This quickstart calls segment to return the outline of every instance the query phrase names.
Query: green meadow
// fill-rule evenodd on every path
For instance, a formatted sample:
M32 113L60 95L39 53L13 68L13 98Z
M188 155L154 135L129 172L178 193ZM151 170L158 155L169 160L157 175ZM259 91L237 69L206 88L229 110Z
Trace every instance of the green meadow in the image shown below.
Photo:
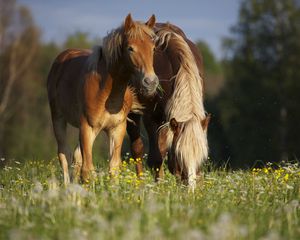
M97 167L97 179L88 185L71 184L66 187L62 184L62 178L57 159L49 161L28 161L22 164L17 161L0 170L0 239L7 239L152 239L292 239L300 239L300 165L283 163L279 166L269 165L263 168L253 169L246 171L227 171L223 169L214 169L210 166L204 166L203 175L199 181L194 193L190 192L186 187L177 183L175 178L166 171L165 179L158 183L154 183L151 172L147 171L138 179L135 174L133 158L123 162L121 173L117 179L110 179L106 165Z

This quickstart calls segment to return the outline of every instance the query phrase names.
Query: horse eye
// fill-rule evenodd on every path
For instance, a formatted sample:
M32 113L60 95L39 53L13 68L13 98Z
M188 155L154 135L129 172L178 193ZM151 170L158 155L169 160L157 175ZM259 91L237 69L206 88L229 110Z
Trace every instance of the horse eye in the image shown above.
M128 51L133 52L134 52L134 51L133 47L129 46L128 49Z

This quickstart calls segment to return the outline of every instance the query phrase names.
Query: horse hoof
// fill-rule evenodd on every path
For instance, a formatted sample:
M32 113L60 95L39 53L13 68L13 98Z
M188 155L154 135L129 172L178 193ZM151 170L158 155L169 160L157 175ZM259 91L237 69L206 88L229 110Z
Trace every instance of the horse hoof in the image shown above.
M93 182L97 177L97 175L95 171L94 170L90 170L88 171L82 171L81 176L81 180L83 184L87 184Z

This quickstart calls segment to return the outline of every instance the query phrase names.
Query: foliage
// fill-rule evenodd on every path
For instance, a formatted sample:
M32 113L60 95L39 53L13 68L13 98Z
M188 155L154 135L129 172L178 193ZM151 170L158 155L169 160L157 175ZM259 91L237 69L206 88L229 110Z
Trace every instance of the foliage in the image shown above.
M300 86L299 81L300 75L299 66L300 48L300 7L297 1L291 0L269 1L252 0L248 1L242 1L238 23L232 29L232 36L225 41L226 56L223 67L226 80L226 86L218 97L214 101L221 125L220 131L224 133L225 139L221 138L228 147L227 154L231 157L230 162L232 166L252 166L256 160L267 161L278 161L284 159L295 159L300 154L298 145L300 140L299 133L299 123L300 117L298 109L300 101L299 96ZM224 150L218 156L224 156Z
M106 165L99 171L96 181L86 185L71 184L66 187L62 186L62 176L58 171L59 167L56 159L48 162L40 161L27 161L23 164L16 162L0 170L0 207L1 211L0 220L0 239L156 239L280 239L299 239L300 203L300 170L298 164L284 164L279 166L269 165L261 169L254 169L250 171L242 171L228 172L222 169L217 169L209 171L205 170L204 176L194 193L189 192L185 187L177 184L174 177L168 174L160 183L154 183L151 175L147 170L139 180L135 175L133 158L128 161L124 161L120 175L115 179L110 179Z
M195 43L197 47L201 53L203 61L204 69L204 80L205 94L206 96L209 100L213 98L217 95L218 95L220 91L224 85L224 79L223 75L222 66L220 62L216 59L211 50L209 46L206 42L199 40Z
M89 39L88 34L80 32L76 32L68 37L62 45L53 42L47 43L42 43L39 38L39 31L33 20L29 9L12 1L1 2L0 26L0 45L1 45L0 58L0 158L5 157L6 159L15 158L21 161L27 158L50 158L56 155L56 146L53 133L46 88L46 78L51 65L55 57L65 48L91 48L94 43L101 41L97 39ZM69 139L74 148L78 140L78 135L77 131L71 128ZM97 146L95 153L97 154L106 150L106 146ZM107 154L101 154L99 158L103 158ZM99 139L97 145L103 140Z
M19 114L19 109L26 108L31 99L31 94L28 94L28 90L31 84L27 84L27 80L32 77L31 72L27 71L27 70L32 68L37 51L39 40L39 32L33 21L29 10L25 7L17 5L14 1L1 1L0 16L0 92L0 155L4 154L7 145L9 145L12 140L15 129L12 127L15 116ZM24 120L25 116L20 114L18 118L18 126L20 126L19 120L20 121Z
M91 40L88 33L78 31L74 33L69 35L63 45L65 49L66 48L85 48L90 49L95 43L95 45L98 44L98 46L101 42L100 40L96 39Z
M200 40L196 42L196 45L201 52L203 57L204 67L206 73L209 74L219 74L221 71L221 66L216 59L209 46L207 43L201 40Z

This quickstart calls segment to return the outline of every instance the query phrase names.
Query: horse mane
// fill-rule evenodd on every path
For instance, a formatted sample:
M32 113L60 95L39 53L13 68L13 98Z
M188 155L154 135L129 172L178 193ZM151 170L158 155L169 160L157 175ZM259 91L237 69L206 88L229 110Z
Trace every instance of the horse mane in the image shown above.
M202 129L201 121L206 117L203 101L203 80L200 75L194 56L189 46L183 37L175 32L167 25L167 27L159 29L156 33L158 38L158 45L167 49L169 44L172 42L172 49L178 58L180 63L179 69L177 73L174 77L174 91L167 104L165 111L168 123L173 118L182 123L181 132L178 137L175 148L175 152L178 157L181 169L185 169L190 173L196 171L199 167L203 160L207 158L208 154L208 148L206 132ZM163 128L168 127L167 139L169 148L172 145L173 133L167 123Z
M125 37L130 38L144 40L145 36L149 36L151 39L155 39L155 35L154 31L143 23L138 21L136 21L132 27L125 33L124 28L124 24L108 33L107 36L103 39L103 43L102 48L103 48L103 52L106 62L108 65L108 67L110 67L115 63L116 63L121 56L122 54L122 45Z
M97 74L98 70L98 65L99 61L102 56L102 47L98 45L93 46L91 53L87 60L87 70L92 73L95 74Z

